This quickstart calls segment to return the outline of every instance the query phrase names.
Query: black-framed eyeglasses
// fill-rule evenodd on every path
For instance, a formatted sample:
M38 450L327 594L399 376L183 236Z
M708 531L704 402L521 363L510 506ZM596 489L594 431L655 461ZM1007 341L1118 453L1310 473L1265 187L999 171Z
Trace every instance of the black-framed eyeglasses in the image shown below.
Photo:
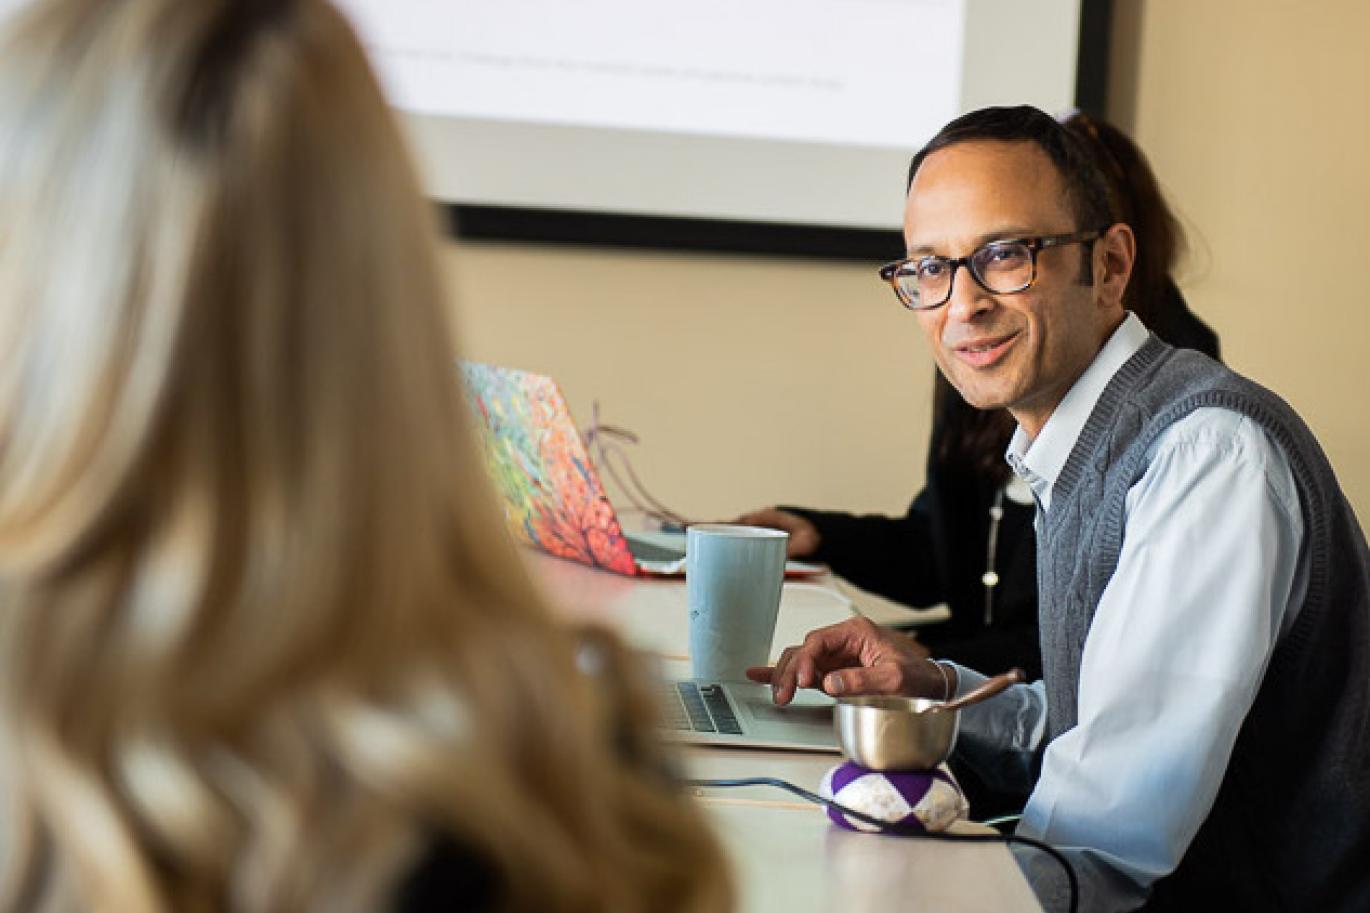
M951 258L929 255L903 259L881 266L879 276L889 283L902 304L913 311L940 307L950 298L957 269L964 265L978 284L990 294L1013 294L1027 290L1036 279L1038 254L1042 249L1069 244L1092 242L1102 235L1100 230L1057 235L996 240L986 243L965 257Z

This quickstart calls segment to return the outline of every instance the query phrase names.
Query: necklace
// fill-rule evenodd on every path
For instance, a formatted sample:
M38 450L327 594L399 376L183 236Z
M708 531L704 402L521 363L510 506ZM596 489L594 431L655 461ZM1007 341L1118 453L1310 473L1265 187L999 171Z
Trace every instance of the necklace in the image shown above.
M987 540L986 569L981 579L985 589L985 597L983 622L986 627L990 626L993 620L993 607L995 590L1001 579L996 569L997 551L1000 525L1004 515L1004 500L1006 496L1013 503L1026 506L1034 503L1035 499L1031 487L1020 478L1013 476L1007 483L996 490L993 502L989 510L989 530Z
M983 620L985 627L992 625L994 593L1000 578L995 568L996 564L999 527L1004 514L1003 501L1006 487L1001 487L995 491L994 501L989 509L990 522L987 541L986 570L981 578L985 589L984 613Z

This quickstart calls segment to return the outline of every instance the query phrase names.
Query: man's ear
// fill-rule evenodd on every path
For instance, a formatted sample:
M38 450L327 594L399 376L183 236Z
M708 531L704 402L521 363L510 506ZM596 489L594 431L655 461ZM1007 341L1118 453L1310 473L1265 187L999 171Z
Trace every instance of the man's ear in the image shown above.
M1100 304L1121 307L1125 290L1135 262L1136 252L1136 240L1132 229L1126 223L1115 223L1095 242L1093 255L1094 259L1093 267L1094 285Z

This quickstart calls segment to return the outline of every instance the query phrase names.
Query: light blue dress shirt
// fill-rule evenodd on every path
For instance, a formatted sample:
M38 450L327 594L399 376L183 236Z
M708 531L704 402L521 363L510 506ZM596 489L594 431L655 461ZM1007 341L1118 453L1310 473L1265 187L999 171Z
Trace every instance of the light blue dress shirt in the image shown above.
M1276 642L1291 625L1308 583L1299 498L1287 460L1259 426L1234 411L1203 407L1171 426L1151 447L1149 467L1126 498L1124 539L1116 570L1102 596L1084 647L1078 686L1078 725L1050 743L1017 833L1046 842L1064 851L1081 879L1081 911L1132 910L1144 902L1151 884L1177 866L1213 804L1241 725L1251 707ZM1147 329L1130 314L1062 401L1034 441L1018 428L1006 456L1012 468L1031 487L1040 512L1050 512L1052 488L1093 408L1113 375L1147 340ZM1017 687L962 713L958 748L975 766L1022 777L1046 733L1046 694L1041 681ZM1061 880L1059 865L1037 850L1013 848L1029 880L1041 887ZM985 676L958 666L960 694L978 685Z

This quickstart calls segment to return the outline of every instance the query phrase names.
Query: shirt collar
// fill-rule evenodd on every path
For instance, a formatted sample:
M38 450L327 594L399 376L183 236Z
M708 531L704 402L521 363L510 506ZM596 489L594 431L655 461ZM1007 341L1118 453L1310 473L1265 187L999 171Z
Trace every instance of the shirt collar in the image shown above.
M1071 387L1048 419L1035 440L1030 440L1020 425L1015 431L1006 453L1006 459L1015 474L1028 483L1043 510L1049 509L1052 489L1088 419L1104 390L1115 374L1146 342L1150 333L1138 317L1129 312L1086 370Z

